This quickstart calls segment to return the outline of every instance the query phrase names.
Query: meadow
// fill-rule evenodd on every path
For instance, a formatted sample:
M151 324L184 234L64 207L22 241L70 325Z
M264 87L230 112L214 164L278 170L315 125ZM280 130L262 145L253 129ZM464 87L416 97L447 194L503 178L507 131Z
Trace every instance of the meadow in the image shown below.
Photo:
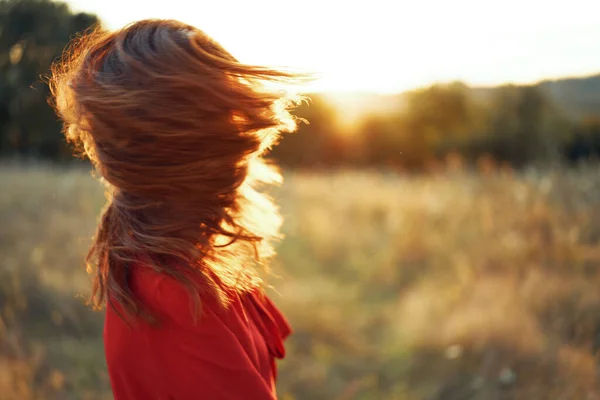
M488 171L484 173L452 170L424 176L408 176L392 172L348 171L325 173L285 172L285 184L273 192L282 208L285 238L278 246L278 256L273 265L273 300L284 310L295 330L287 344L288 356L280 365L279 393L282 400L396 399L401 400L600 399L597 352L600 347L600 180L597 167L589 166L571 170ZM2 400L57 399L111 399L101 341L102 314L84 307L81 296L87 294L89 279L81 262L93 232L96 218L104 200L101 188L85 169L5 165L0 168L0 393Z

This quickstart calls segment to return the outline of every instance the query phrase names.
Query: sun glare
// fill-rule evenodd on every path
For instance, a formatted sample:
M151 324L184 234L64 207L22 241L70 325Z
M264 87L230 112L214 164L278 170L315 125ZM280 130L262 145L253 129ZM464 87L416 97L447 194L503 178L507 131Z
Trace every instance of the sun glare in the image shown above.
M592 0L571 0L569 8L560 7L537 0L509 0L492 5L474 0L425 0L418 2L392 2L388 0L373 0L357 3L340 0L306 0L292 7L288 3L275 0L257 0L253 2L234 0L201 4L175 0L167 2L146 2L142 8L136 2L119 0L68 0L74 9L97 13L108 28L116 28L142 18L174 18L197 26L217 39L242 62L277 67L289 67L317 73L318 79L305 87L307 91L394 93L440 81L461 80L473 85L493 85L506 82L523 83L542 79L596 73L600 67L600 54L597 50L596 38L600 35L600 14L591 11Z

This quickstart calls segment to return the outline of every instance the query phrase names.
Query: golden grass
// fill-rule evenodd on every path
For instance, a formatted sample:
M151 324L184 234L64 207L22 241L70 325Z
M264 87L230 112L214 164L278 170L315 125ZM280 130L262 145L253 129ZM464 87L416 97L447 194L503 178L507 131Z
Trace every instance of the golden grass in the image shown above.
M286 239L281 243L274 269L281 277L272 282L278 293L272 295L294 325L295 333L288 343L288 358L281 363L279 389L282 399L440 399L599 399L596 352L600 347L600 175L591 167L582 170L480 176L463 172L424 177L408 177L372 172L344 172L327 174L287 173L285 185L276 191L284 215ZM2 399L110 399L101 343L101 315L87 310L75 296L86 291L88 280L81 263L103 200L101 189L84 170L4 166L0 172L0 251L0 391Z

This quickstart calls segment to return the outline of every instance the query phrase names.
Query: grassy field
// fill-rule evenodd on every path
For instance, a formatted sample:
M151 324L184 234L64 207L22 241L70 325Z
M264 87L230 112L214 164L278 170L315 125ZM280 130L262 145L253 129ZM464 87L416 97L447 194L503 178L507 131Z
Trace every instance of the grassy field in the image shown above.
M347 172L326 175L287 173L285 185L276 191L286 220L284 228L287 238L280 245L275 270L280 276L271 282L279 294L272 295L294 325L295 333L288 343L288 358L280 364L279 391L282 399L396 399L401 400L600 399L597 352L600 346L600 173L590 166L582 170L539 173L477 175L458 173L413 178L381 173ZM101 338L102 315L85 309L78 294L87 294L88 277L80 264L104 198L99 186L86 171L2 166L0 173L0 396L3 400L54 399L110 399Z

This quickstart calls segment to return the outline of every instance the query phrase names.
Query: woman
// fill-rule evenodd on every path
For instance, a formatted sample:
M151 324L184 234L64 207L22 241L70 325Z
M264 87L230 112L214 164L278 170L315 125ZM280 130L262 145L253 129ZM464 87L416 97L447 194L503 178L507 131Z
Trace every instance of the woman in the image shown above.
M86 262L97 270L93 284L92 301L98 308L107 303L104 332L105 354L115 400L186 399L275 399L276 358L284 357L283 340L291 333L288 323L261 289L261 269L266 259L273 254L271 243L278 235L280 219L273 203L255 189L258 184L279 182L281 176L260 157L277 140L280 132L293 130L296 122L286 109L292 104L291 99L267 83L295 79L292 74L240 63L212 39L194 27L172 20L143 20L115 32L97 31L78 40L54 68L51 82L54 104L65 125L65 135L91 160L107 189L108 199Z

